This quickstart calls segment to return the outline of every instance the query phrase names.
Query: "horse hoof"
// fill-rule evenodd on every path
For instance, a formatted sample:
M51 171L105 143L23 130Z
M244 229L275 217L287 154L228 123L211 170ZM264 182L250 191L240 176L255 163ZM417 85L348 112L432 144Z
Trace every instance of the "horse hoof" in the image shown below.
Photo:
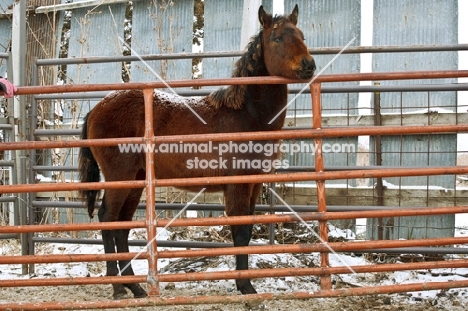
M148 297L148 294L145 292L138 294L134 294L134 298L144 298Z
M115 300L119 300L128 298L128 296L127 292L118 292L113 294L113 299Z
M134 283L132 284L125 284L125 286L129 288L132 292L135 298L144 298L148 296L146 292L139 284Z
M251 281L240 281L235 285L237 285L237 289L243 294L257 294L257 292L250 282Z

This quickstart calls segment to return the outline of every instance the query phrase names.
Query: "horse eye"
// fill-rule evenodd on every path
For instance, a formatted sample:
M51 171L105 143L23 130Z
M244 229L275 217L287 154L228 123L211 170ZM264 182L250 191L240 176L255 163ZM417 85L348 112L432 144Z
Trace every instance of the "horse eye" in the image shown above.
M279 37L277 37L272 40L276 43L279 43L281 41Z

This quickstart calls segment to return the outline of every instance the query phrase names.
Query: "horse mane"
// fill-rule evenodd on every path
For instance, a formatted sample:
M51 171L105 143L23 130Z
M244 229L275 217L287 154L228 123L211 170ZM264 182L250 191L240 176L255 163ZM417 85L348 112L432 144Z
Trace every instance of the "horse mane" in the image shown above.
M263 76L269 75L264 62L262 42L263 29L261 29L258 34L252 37L246 48L246 52L235 63L232 77L240 77ZM247 87L246 85L230 85L229 87L216 90L206 97L207 102L218 109L223 106L235 109L242 109ZM275 28L287 21L289 21L288 16L279 15L275 15L272 20L272 24Z
M247 45L246 52L238 59L234 65L234 70L232 74L232 78L239 77L249 77L257 75L258 72L266 71L265 64L263 60L262 45L262 37L263 29L255 36L251 40ZM235 109L242 109L244 101L245 93L247 90L247 85L231 85L226 88L221 88L208 95L207 100L214 108L227 107Z
M232 77L246 77L260 75L258 74L265 75L266 69L263 58L262 45L262 37L263 29L257 35L253 37L247 46L246 51L236 62ZM242 109L245 95L247 89L247 85L231 85L228 87L219 89L211 93L207 98L208 103L209 103L217 109L223 106L235 109Z

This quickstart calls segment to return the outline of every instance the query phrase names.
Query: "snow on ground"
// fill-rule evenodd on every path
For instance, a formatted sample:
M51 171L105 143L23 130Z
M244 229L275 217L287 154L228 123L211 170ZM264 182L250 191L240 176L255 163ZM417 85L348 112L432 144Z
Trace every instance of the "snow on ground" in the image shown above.
M464 310L464 306L468 305L468 288L443 291L438 290L400 294L326 299L313 299L314 307L304 301L277 301L265 303L262 310L285 310L289 307L312 310L319 310L326 308L337 310L373 309L377 307L384 310L429 310L433 307L437 310ZM346 274L333 277L334 286L350 287L374 286L421 282L447 282L468 278L468 267L457 269L440 269L386 273ZM1 265L0 270L0 280L11 279L48 278L98 276L105 275L105 262L92 262L88 263L37 264L33 275L21 275L21 265ZM158 268L161 273L173 273L203 271L222 271L235 269L235 261L233 256L223 256L218 258L162 259L158 261ZM233 295L237 294L233 280L221 280L217 281L192 282L172 284L161 284L162 295ZM253 280L253 284L260 293L277 292L316 291L320 289L320 281L316 276L302 277L266 278ZM251 268L275 268L320 266L319 254L271 254L269 255L250 255L250 264ZM62 299L66 301L80 299L81 295L86 295L81 299L88 300L110 299L111 293L111 285L88 286L85 288L80 286L78 291L69 286L62 289L55 295L53 300ZM40 291L36 288L4 288L0 286L0 304L16 301L50 301L49 289ZM48 244L37 244L38 254L98 254L104 252L102 245ZM332 266L373 264L368 256L349 254L330 255L330 262ZM0 255L20 255L20 244L15 240L0 241ZM353 240L357 237L349 230L341 230L330 225L330 237L346 240ZM184 308L166 310L247 310L245 306L220 306ZM132 264L136 274L147 274L148 268L146 260L134 260ZM172 239L174 232L159 231L158 240ZM132 237L144 238L145 230L132 230ZM456 230L459 236L468 234L468 228ZM131 247L131 251L140 252L143 247ZM309 240L308 232L300 234ZM267 242L256 238L255 242ZM222 230L221 226L214 230ZM391 259L398 262L398 258Z

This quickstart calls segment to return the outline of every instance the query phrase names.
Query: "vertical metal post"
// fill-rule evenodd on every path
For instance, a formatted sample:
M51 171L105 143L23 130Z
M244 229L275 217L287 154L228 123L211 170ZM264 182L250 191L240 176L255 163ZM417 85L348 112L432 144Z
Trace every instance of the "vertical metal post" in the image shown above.
M32 98L30 113L29 118L30 116L29 125L30 123L29 136L29 141L35 141L35 136L34 132L36 128L37 122L37 101L34 95ZM29 152L29 166L28 168L29 176L28 176L30 183L36 183L35 178L35 173L32 168L35 163L36 159L36 150L32 148ZM29 211L29 215L30 223L34 221L35 217L36 210L31 203L36 199L36 193L32 192L34 193L30 193L28 200ZM28 236L28 255L34 255L35 251L35 244L33 240L33 233ZM36 63L32 67L32 85L39 85L38 80L38 71ZM29 264L29 273L35 273L35 264Z
M269 243L272 245L276 244L275 243L275 223L270 223L269 226ZM270 207L270 211L269 212L270 214L274 214L273 208L275 205L275 199L274 194L273 196L271 192L268 192L268 203ZM270 182L269 187L275 191L276 191L275 187L275 183L271 183Z
M262 0L243 0L243 7L242 24L241 33L240 50L243 50L250 41L251 37L257 33L260 26L257 15L259 6L262 4Z
M310 89L312 96L312 104L313 122L312 129L322 129L321 104L321 83L311 83ZM315 147L315 168L316 172L324 172L324 164L322 150L322 138L314 139ZM321 180L322 181L316 181L317 189L318 212L327 212L325 189L325 181ZM328 232L327 221L319 220L319 235L324 242L328 243ZM321 290L328 290L332 288L331 283L331 275L324 275L320 277L321 285ZM329 252L322 252L320 255L322 268L329 267Z
M15 141L16 137L15 108L14 98L12 99L7 99L8 115L8 123L12 126L12 130L8 134L8 139L7 141L11 142ZM15 199L13 203L13 207L9 214L10 218L9 222L11 226L12 225L17 226L21 224L18 197L14 196ZM10 168L10 173L9 184L18 184L18 174L16 168L16 161L14 161L14 165ZM7 67L7 75L10 80L14 81L13 75L13 71L12 56L10 51L8 58ZM9 159L13 161L16 157L16 151L13 150L9 151ZM21 236L21 234L17 234L18 240Z
M147 246L147 251L149 255L148 260L148 274L147 278L148 286L148 292L149 296L154 296L159 295L159 279L157 269L157 247L156 236L157 232L156 224L155 199L155 185L154 162L154 154L150 152L145 154L146 164L146 216L147 238L149 242ZM144 139L146 144L154 144L153 114L153 105L154 89L143 89L145 108L145 128Z
M374 92L374 126L382 126L381 115L380 96L380 92ZM374 143L376 162L377 167L382 165L382 163L381 134L374 137ZM376 205L379 206L383 206L383 183L382 178L377 178L376 183L377 200ZM383 239L383 235L384 227L382 218L378 218L378 227L377 229L378 239L381 240ZM380 86L380 82L375 82L374 85L376 86Z
M26 0L21 0L13 5L12 30L12 41L13 83L19 86L25 86L25 80L26 46ZM15 141L26 141L26 119L25 96L17 96L14 99L15 110L14 108L15 125ZM15 165L18 176L18 183L23 184L27 184L26 169L26 150L17 150L15 157ZM27 193L20 193L18 196L18 203L20 214L20 222L22 226L28 224L28 216ZM21 236L21 241L22 255L28 255L28 240L29 234L23 233ZM22 274L28 274L28 264L22 264Z

